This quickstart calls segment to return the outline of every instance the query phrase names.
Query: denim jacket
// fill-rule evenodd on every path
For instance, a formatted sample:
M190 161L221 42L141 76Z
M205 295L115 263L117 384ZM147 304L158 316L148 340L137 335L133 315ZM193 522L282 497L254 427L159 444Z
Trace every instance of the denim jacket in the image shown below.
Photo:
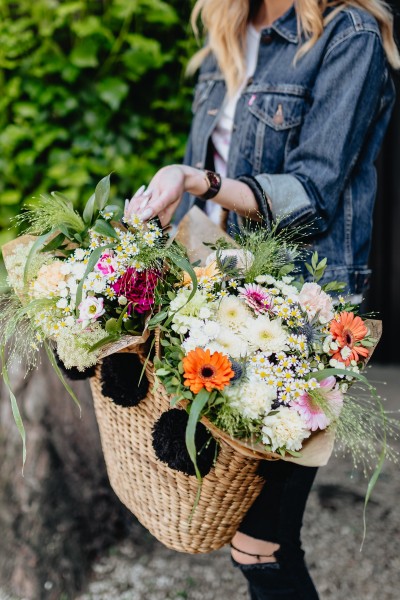
M257 65L254 76L250 78L237 103L226 176L244 181L252 188L264 218L279 219L280 227L310 225L307 246L329 260L325 279L344 281L350 294L361 294L367 286L370 272L367 265L372 229L373 208L376 192L376 171L374 165L390 116L394 100L394 88L376 20L365 10L349 7L335 15L311 50L294 62L299 46L296 12L294 6L270 26L262 31ZM195 90L193 105L193 121L184 162L198 168L212 167L208 161L210 137L215 127L226 93L226 86L214 57L210 54L203 63ZM176 212L178 221L196 200L187 194ZM230 215L231 224L236 221L237 215ZM270 201L272 213L268 206L266 195Z

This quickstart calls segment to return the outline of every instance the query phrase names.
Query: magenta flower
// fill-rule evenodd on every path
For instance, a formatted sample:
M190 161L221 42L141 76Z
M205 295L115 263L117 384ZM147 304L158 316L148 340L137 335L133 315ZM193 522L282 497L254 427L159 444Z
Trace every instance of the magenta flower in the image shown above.
M240 291L239 297L244 299L247 305L253 309L256 314L263 314L267 312L272 308L273 304L273 299L267 292L264 288L257 284L246 284L242 287L238 288L239 293Z
M101 256L99 260L96 264L94 268L104 276L110 275L116 271L117 265L113 255L112 251L108 252L106 250Z
M152 307L154 303L154 292L158 281L159 275L157 271L151 270L138 271L132 267L128 267L126 271L112 286L118 297L124 296L130 304L127 313L130 315L134 311L140 314L144 313Z
M331 420L330 416L338 417L340 413L343 403L343 395L336 386L336 380L334 376L330 376L319 383L320 387L310 393L306 392L292 403L293 407L301 414L310 430L315 431L319 429L323 430L330 424ZM330 417L324 412L324 408L329 413Z

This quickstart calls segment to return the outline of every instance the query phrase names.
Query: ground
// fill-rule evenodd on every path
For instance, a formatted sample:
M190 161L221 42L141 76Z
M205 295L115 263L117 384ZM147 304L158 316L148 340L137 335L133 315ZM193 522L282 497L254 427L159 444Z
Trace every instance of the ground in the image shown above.
M363 535L363 504L367 481L358 473L353 471L351 459L338 456L332 458L328 466L320 469L307 508L303 537L308 563L322 600L397 600L400 596L400 512L398 506L400 491L399 465L387 462L367 509L367 535L362 553L360 547ZM242 575L231 566L228 548L206 555L184 555L166 549L153 538L139 524L133 524L131 536L99 558L93 565L89 583L85 592L72 600L247 600L246 586ZM386 409L395 410L400 406L398 389L399 367L373 367L369 378L376 381L382 395L387 396ZM21 600L9 598L0 592L0 600ZM383 387L381 381L387 381L388 385Z

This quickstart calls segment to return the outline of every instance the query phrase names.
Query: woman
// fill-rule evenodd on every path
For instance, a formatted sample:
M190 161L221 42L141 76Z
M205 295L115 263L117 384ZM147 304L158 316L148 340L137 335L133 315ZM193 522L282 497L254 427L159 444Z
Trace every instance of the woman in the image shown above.
M390 12L381 0L357 0L329 3L322 0L254 0L198 0L194 8L193 25L200 15L207 33L207 45L192 58L190 69L201 68L193 105L194 116L184 165L172 165L157 171L146 192L141 189L131 202L130 210L137 212L146 220L158 214L163 225L169 223L174 213L179 220L195 202L202 205L212 218L232 228L244 217L256 220L262 219L266 226L278 218L281 227L310 226L311 233L307 239L312 249L328 259L327 278L346 282L347 293L360 299L368 283L369 271L367 266L376 186L375 162L395 99L389 67L400 68L400 57L394 42ZM315 600L318 595L305 566L300 540L303 511L317 469L281 462L265 464L266 486L244 520L232 541L232 560L248 579L251 598L255 600Z

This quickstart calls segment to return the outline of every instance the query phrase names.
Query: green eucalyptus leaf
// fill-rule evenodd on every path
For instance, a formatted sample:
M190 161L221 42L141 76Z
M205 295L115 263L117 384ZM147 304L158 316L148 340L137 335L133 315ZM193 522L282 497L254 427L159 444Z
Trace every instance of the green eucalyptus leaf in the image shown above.
M110 190L110 175L108 175L99 181L96 187L95 192L95 205L98 210L103 210L106 205L109 198Z
M164 310L159 312L152 317L148 323L148 329L153 329L160 323L165 320L168 316L168 310ZM161 343L164 341L163 339ZM169 345L168 342L167 345Z
M95 232L106 237L111 237L115 239L119 239L119 237L116 231L112 225L108 222L102 219L97 219L95 223L92 228Z
M83 219L86 224L89 225L92 223L93 215L94 215L95 203L96 199L95 194L92 194L86 204L83 213Z

